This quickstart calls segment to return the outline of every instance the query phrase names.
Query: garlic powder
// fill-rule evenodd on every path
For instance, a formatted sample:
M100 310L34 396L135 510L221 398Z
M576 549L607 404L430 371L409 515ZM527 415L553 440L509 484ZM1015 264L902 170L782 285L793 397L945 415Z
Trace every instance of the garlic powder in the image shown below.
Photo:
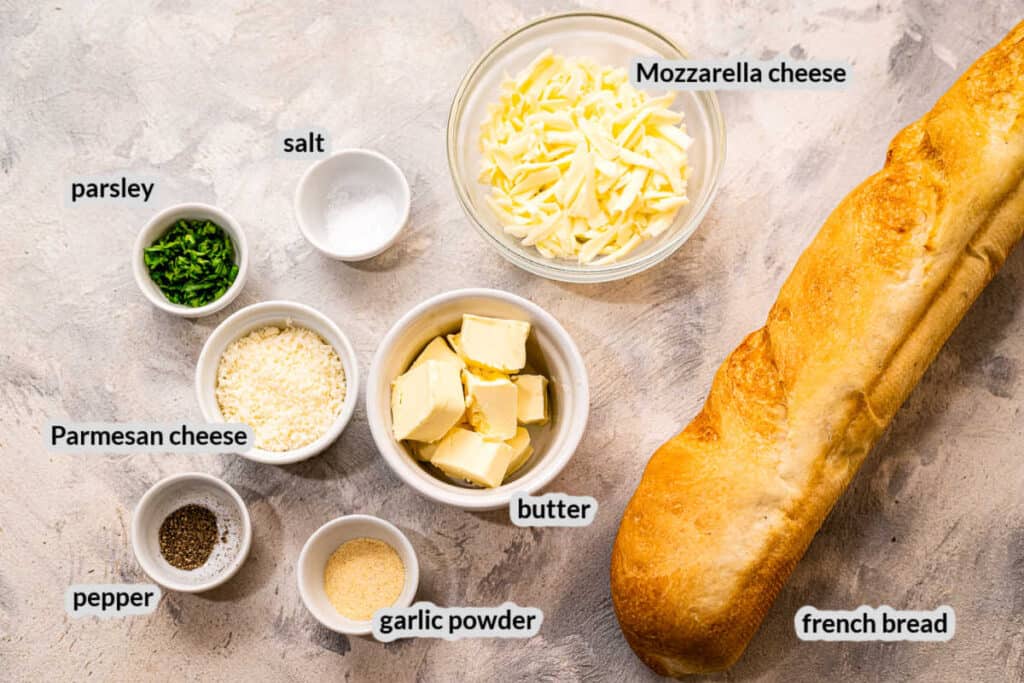
M400 596L405 584L405 567L398 553L387 542L370 538L357 538L341 545L329 558L324 571L324 588L330 602L341 615L357 621L369 621L377 610L392 606Z

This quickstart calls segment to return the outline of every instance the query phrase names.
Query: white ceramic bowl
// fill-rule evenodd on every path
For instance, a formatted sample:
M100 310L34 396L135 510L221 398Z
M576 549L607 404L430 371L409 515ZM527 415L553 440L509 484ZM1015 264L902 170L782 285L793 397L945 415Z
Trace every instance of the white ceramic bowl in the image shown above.
M389 159L377 152L363 149L348 149L336 153L313 164L302 177L297 187L294 200L296 221L304 237L319 251L332 258L345 261L356 261L368 259L381 253L392 245L407 222L410 208L410 190L403 172ZM373 223L379 223L379 230L367 230Z
M170 590L192 593L206 591L224 583L236 573L248 556L252 540L251 520L246 505L237 492L229 485L216 477L202 473L194 472L170 476L153 485L139 501L133 513L131 525L131 541L136 558L144 571L153 581ZM189 504L203 505L215 514L218 520L218 536L222 538L205 564L194 570L181 570L168 563L160 553L159 542L159 529L165 518L179 508Z
M198 401L204 418L210 422L225 422L215 397L217 368L221 357L228 345L257 328L269 325L285 325L289 323L310 329L317 333L335 349L343 365L346 381L346 395L341 411L328 431L315 441L303 447L287 451L270 451L254 448L239 454L253 461L278 465L295 463L309 458L321 452L337 439L353 415L359 394L359 376L358 361L351 343L334 322L318 311L306 305L288 301L269 301L248 306L233 314L218 325L205 343L198 359L195 382Z
M241 291L247 278L249 261L248 246L245 235L240 226L229 214L213 206L199 203L187 203L170 207L156 214L139 233L133 247L132 261L133 273L138 286L153 305L167 312L186 318L196 318L206 316L221 310L231 303ZM178 219L208 219L220 226L232 241L239 270L233 283L220 298L202 307L191 307L170 302L151 278L144 260L143 250L148 247L166 232Z
M417 592L419 581L419 568L416 553L408 538L394 525L379 518L368 515L350 515L337 518L323 525L307 540L300 554L296 573L299 591L303 602L312 615L324 626L339 633L364 636L372 632L372 621L356 621L343 616L330 603L324 587L324 574L327 562L337 548L348 541L360 538L374 538L389 544L399 554L405 569L405 582L402 592L392 606L401 608L410 606Z
M496 509L508 505L514 492L535 493L556 477L572 457L583 435L589 413L589 389L586 369L581 354L569 335L556 319L532 302L507 292L489 289L465 289L445 293L427 300L404 315L391 329L380 344L369 371L366 410L374 440L385 461L402 480L423 495L433 500L465 509L477 510ZM528 364L549 378L550 403L552 415L548 425L534 434L534 455L511 479L498 487L489 489L475 488L445 479L437 470L416 460L404 444L393 438L389 388L393 380L405 371L424 346L437 335L457 331L465 313L529 321L533 327L527 343Z

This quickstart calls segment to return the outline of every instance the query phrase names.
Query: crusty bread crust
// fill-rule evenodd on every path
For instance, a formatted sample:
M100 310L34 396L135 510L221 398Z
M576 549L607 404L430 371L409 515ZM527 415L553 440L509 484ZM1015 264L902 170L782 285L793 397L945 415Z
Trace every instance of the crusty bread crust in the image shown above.
M873 445L969 307L1002 264L1024 228L1024 22L972 66L922 119L903 130L891 143L885 167L850 193L829 217L785 283L764 327L748 336L717 372L704 407L688 427L655 452L624 514L612 554L611 585L615 611L627 641L642 660L658 673L676 676L726 669L740 657L790 573Z

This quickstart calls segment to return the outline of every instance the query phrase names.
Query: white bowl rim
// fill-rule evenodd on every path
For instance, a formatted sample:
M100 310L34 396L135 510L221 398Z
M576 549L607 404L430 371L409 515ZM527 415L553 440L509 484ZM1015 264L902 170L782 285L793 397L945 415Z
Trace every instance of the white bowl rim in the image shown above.
M399 166L388 157L377 151L365 148L345 148L334 152L310 165L300 178L293 197L293 211L297 225L304 238L318 251L333 259L351 262L367 260L382 253L394 244L407 225L411 208L411 193L407 178ZM349 252L341 253L332 249L318 239L303 219L300 204L310 179L316 171L330 163L347 156L362 156L371 158L387 167L396 174L399 181L397 185L399 199L402 205L397 228L389 239L363 252Z
M196 202L176 204L161 210L149 219L139 232L133 244L132 263L134 277L139 288L150 303L163 311L186 318L199 318L218 312L230 304L242 290L248 274L249 254L247 238L239 223L227 212L213 205ZM217 216L219 225L226 231L233 244L239 270L233 283L221 297L201 307L191 307L171 302L165 298L153 282L153 288L145 286L144 282L151 280L143 258L143 250L150 245L144 242L153 238L153 231L160 225L164 224L170 216L189 211L206 212Z
M252 542L252 529L249 511L243 499L231 485L216 476L200 472L186 472L168 476L156 482L143 495L136 504L132 514L130 535L133 550L136 560L148 577L158 584L169 590L187 593L197 593L207 591L223 584L236 574L248 557ZM198 480L212 485L227 493L239 509L242 525L239 552L229 565L218 575L205 582L197 584L184 584L164 576L156 565L150 563L148 554L139 551L143 544L140 518L145 507L151 504L157 493L173 484L188 480Z
M541 255L527 256L510 249L477 218L456 171L456 148L459 142L455 133L456 112L461 114L461 107L476 76L497 51L518 36L544 24L572 19L595 19L617 21L649 33L676 51L680 58L687 58L687 53L674 41L661 32L642 22L619 14L593 10L576 10L545 15L528 22L507 33L492 43L468 69L459 84L451 104L446 125L446 152L451 180L461 207L475 229L505 260L530 273L552 280L586 284L603 283L628 278L654 267L674 254L695 234L713 203L721 184L721 175L727 154L727 130L715 91L698 91L696 95L705 98L709 120L713 122L717 135L712 143L721 150L710 171L709 189L706 198L695 210L679 232L653 252L639 259L622 261L603 266L576 267L564 259L544 259Z
M237 322L268 309L280 308L285 310L285 318L289 309L307 315L332 332L341 342L342 348L334 348L342 362L345 371L346 393L342 409L329 429L315 441L299 448L288 451L268 451L256 448L237 454L250 460L265 464L282 465L293 464L315 456L324 450L340 436L353 416L359 397L359 372L358 359L350 340L330 318L311 306L288 300L271 300L249 305L237 311L223 321L211 332L203 346L196 365L195 388L201 412L207 421L220 423L225 422L218 409L215 414L208 411L203 396L205 386L202 381L202 370L208 363L219 362L219 358L212 359L214 341L228 335L226 331ZM239 337L235 336L225 346Z
M296 566L296 579L301 599L307 610L317 621L330 630L349 635L365 636L372 632L372 619L364 622L348 619L348 621L366 625L355 628L339 630L336 626L323 621L311 606L312 600L306 589L302 569L308 560L308 555L315 543L334 528L351 524L355 522L364 522L383 529L396 540L411 561L407 566L403 559L406 571L407 581L393 607L407 607L412 604L419 587L419 561L414 547L404 532L392 523L377 516L366 514L351 514L337 517L321 525L305 542L299 556Z
M379 345L370 367L367 383L366 413L373 438L378 450L393 472L405 483L427 498L438 502L468 510L491 510L506 507L516 493L532 494L546 486L558 476L574 455L584 434L588 420L590 399L588 374L582 355L569 334L556 318L538 305L524 298L506 291L488 288L464 288L441 293L425 300L404 314L389 330ZM543 472L525 486L517 481L491 489L464 489L434 477L428 479L415 476L410 469L419 466L401 453L393 444L391 435L376 410L379 399L376 380L381 373L387 351L411 323L439 305L454 300L473 297L495 299L521 307L537 319L543 321L546 329L555 337L556 343L564 351L574 376L580 380L574 387L582 418L568 427L564 448L549 459L545 458Z

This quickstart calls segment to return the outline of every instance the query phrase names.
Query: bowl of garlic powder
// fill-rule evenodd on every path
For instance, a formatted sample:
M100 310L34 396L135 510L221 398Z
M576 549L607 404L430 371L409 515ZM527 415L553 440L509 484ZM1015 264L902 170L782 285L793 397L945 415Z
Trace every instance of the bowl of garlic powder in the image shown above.
M299 592L305 606L320 623L331 630L349 635L367 636L371 633L373 616L377 610L390 607L407 607L411 605L418 589L419 569L416 553L408 538L394 524L370 515L349 515L337 518L325 524L309 537L300 554L296 570Z
M204 418L211 422L243 423L252 428L256 447L238 454L254 461L271 464L288 464L301 461L320 453L338 438L353 415L359 392L359 376L357 359L351 343L333 321L311 307L288 301L269 301L246 307L223 321L208 338L199 356L195 380L197 396Z
M675 252L695 231L713 201L725 155L725 127L715 94L709 91L649 92L632 86L627 71L635 57L686 58L681 48L660 33L633 20L594 12L575 12L542 18L520 28L490 48L469 70L455 96L448 121L447 144L449 165L459 200L480 235L506 259L535 275L568 282L602 282L624 278L650 268Z

